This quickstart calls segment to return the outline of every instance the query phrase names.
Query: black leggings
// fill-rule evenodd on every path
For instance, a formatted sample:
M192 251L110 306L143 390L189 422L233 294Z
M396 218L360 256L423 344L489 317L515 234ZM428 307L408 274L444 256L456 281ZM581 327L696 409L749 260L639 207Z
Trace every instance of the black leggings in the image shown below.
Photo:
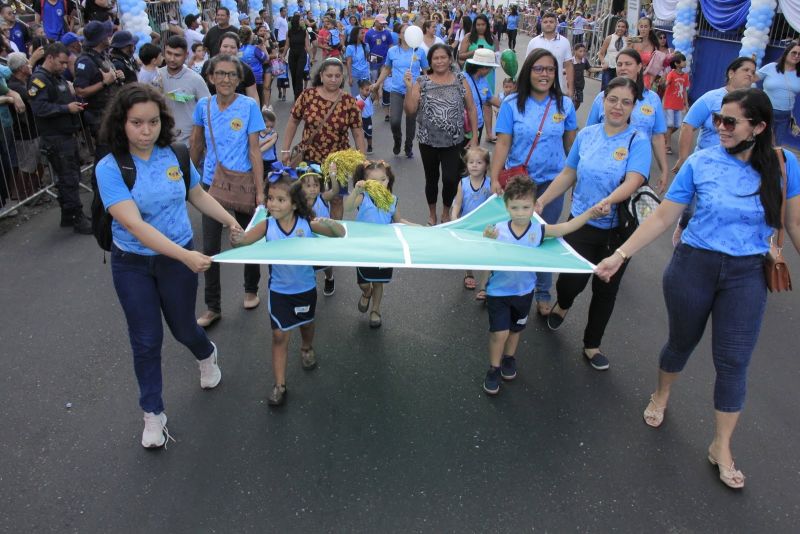
M608 283L591 274L560 274L556 284L558 306L565 310L571 308L575 299L584 289L590 277L592 278L592 296L590 304L587 324L584 332L583 347L592 349L600 347L604 332L613 311L621 280L627 266L626 261ZM615 231L597 228L587 224L578 230L564 237L568 244L574 248L576 252L595 265L612 254L621 243Z
M419 148L425 175L425 192L428 205L436 205L438 198L439 166L442 170L442 194L443 204L446 209L450 207L457 192L457 187L460 179L459 170L461 163L461 145L443 148L435 147L419 143Z
M516 47L517 30L507 30L506 32L508 36L508 44L509 48L513 50Z
M289 75L291 82L295 100L299 97L303 90L304 82L304 72L307 56L305 50L299 51L290 48L288 59L288 63Z

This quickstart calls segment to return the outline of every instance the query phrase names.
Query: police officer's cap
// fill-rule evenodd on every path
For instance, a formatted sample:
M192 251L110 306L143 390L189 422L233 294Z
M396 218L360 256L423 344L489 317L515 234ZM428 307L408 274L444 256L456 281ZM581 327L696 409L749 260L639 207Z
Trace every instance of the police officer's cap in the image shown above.
M90 21L85 27L83 33L86 45L90 47L93 47L99 44L113 32L113 24L110 20L104 21L106 22Z
M138 41L138 37L133 35L132 33L126 30L121 31L117 32L113 35L110 46L113 48L123 48L130 45L135 45Z

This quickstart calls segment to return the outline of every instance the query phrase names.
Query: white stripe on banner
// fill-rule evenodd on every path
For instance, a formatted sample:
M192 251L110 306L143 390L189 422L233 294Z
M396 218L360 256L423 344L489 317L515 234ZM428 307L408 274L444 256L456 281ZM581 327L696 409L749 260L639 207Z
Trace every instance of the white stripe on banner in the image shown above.
M409 246L402 233L400 226L394 225L394 230L403 248L404 262L407 265L411 265L411 257L410 250Z

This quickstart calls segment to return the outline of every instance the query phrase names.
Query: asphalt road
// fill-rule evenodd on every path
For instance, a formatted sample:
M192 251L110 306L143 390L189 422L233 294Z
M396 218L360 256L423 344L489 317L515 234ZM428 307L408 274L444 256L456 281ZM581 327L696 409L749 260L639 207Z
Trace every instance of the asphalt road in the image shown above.
M139 444L142 426L124 318L112 287L110 271L93 239L58 228L58 211L53 208L0 238L2 373L0 377L0 410L4 431L0 437L0 532L513 532L533 530L559 532L798 532L800 507L795 485L800 474L796 445L800 438L796 406L800 400L796 328L800 293L771 295L759 345L751 366L748 401L733 443L737 464L747 475L747 487L737 494L723 486L704 457L712 435L712 364L707 335L673 392L664 426L656 431L643 424L641 414L655 385L658 353L667 333L660 277L672 251L667 235L635 258L627 272L603 346L613 365L607 373L596 372L581 359L581 339L589 295L582 294L560 332L550 332L540 320L530 320L518 353L519 377L492 400L483 395L488 320L484 311L461 286L462 272L398 270L386 289L382 329L371 330L358 310L354 269L336 269L336 295L319 298L316 345L320 367L311 373L301 370L297 335L292 342L288 376L289 400L280 410L268 408L270 331L266 308L242 309L241 266L223 266L223 319L209 331L219 348L224 381L213 392L199 389L197 365L189 352L167 335L164 344L165 403L174 442L167 450L146 451ZM377 112L375 157L393 161L404 216L414 221L426 221L421 161L392 158L390 130ZM792 250L787 257L798 278L800 260ZM289 104L277 103L276 112L285 118ZM598 90L595 82L588 81L587 100ZM197 310L202 310L202 277ZM192 215L199 240L199 217Z

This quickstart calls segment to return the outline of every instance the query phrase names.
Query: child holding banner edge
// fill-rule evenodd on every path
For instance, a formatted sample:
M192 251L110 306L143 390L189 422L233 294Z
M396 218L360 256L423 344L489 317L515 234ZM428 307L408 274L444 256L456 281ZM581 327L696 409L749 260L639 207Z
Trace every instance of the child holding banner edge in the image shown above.
M286 368L291 330L299 327L302 339L300 352L303 369L313 370L317 364L313 347L314 327L313 323L317 296L315 271L312 266L270 265L268 304L272 334L272 364L275 381L267 402L273 406L282 405L286 398ZM346 232L342 225L330 219L324 218L312 219L313 213L308 204L301 183L287 172L276 172L271 174L265 187L266 207L270 216L246 232L231 230L231 241L234 246L249 245L265 237L267 241L297 238L313 238L315 233L329 237L343 237Z
M521 331L525 328L532 303L536 279L536 272L514 271L492 271L487 286L487 303L489 319L489 352L490 366L483 383L484 392L492 396L499 394L501 380L510 381L517 377L515 355ZM508 243L534 248L541 245L545 237L560 237L577 230L592 218L599 218L609 213L610 205L601 202L580 215L560 224L536 224L531 220L534 215L536 184L527 176L521 176L512 179L506 186L503 199L510 218L508 222L488 226L484 231L484 237Z

